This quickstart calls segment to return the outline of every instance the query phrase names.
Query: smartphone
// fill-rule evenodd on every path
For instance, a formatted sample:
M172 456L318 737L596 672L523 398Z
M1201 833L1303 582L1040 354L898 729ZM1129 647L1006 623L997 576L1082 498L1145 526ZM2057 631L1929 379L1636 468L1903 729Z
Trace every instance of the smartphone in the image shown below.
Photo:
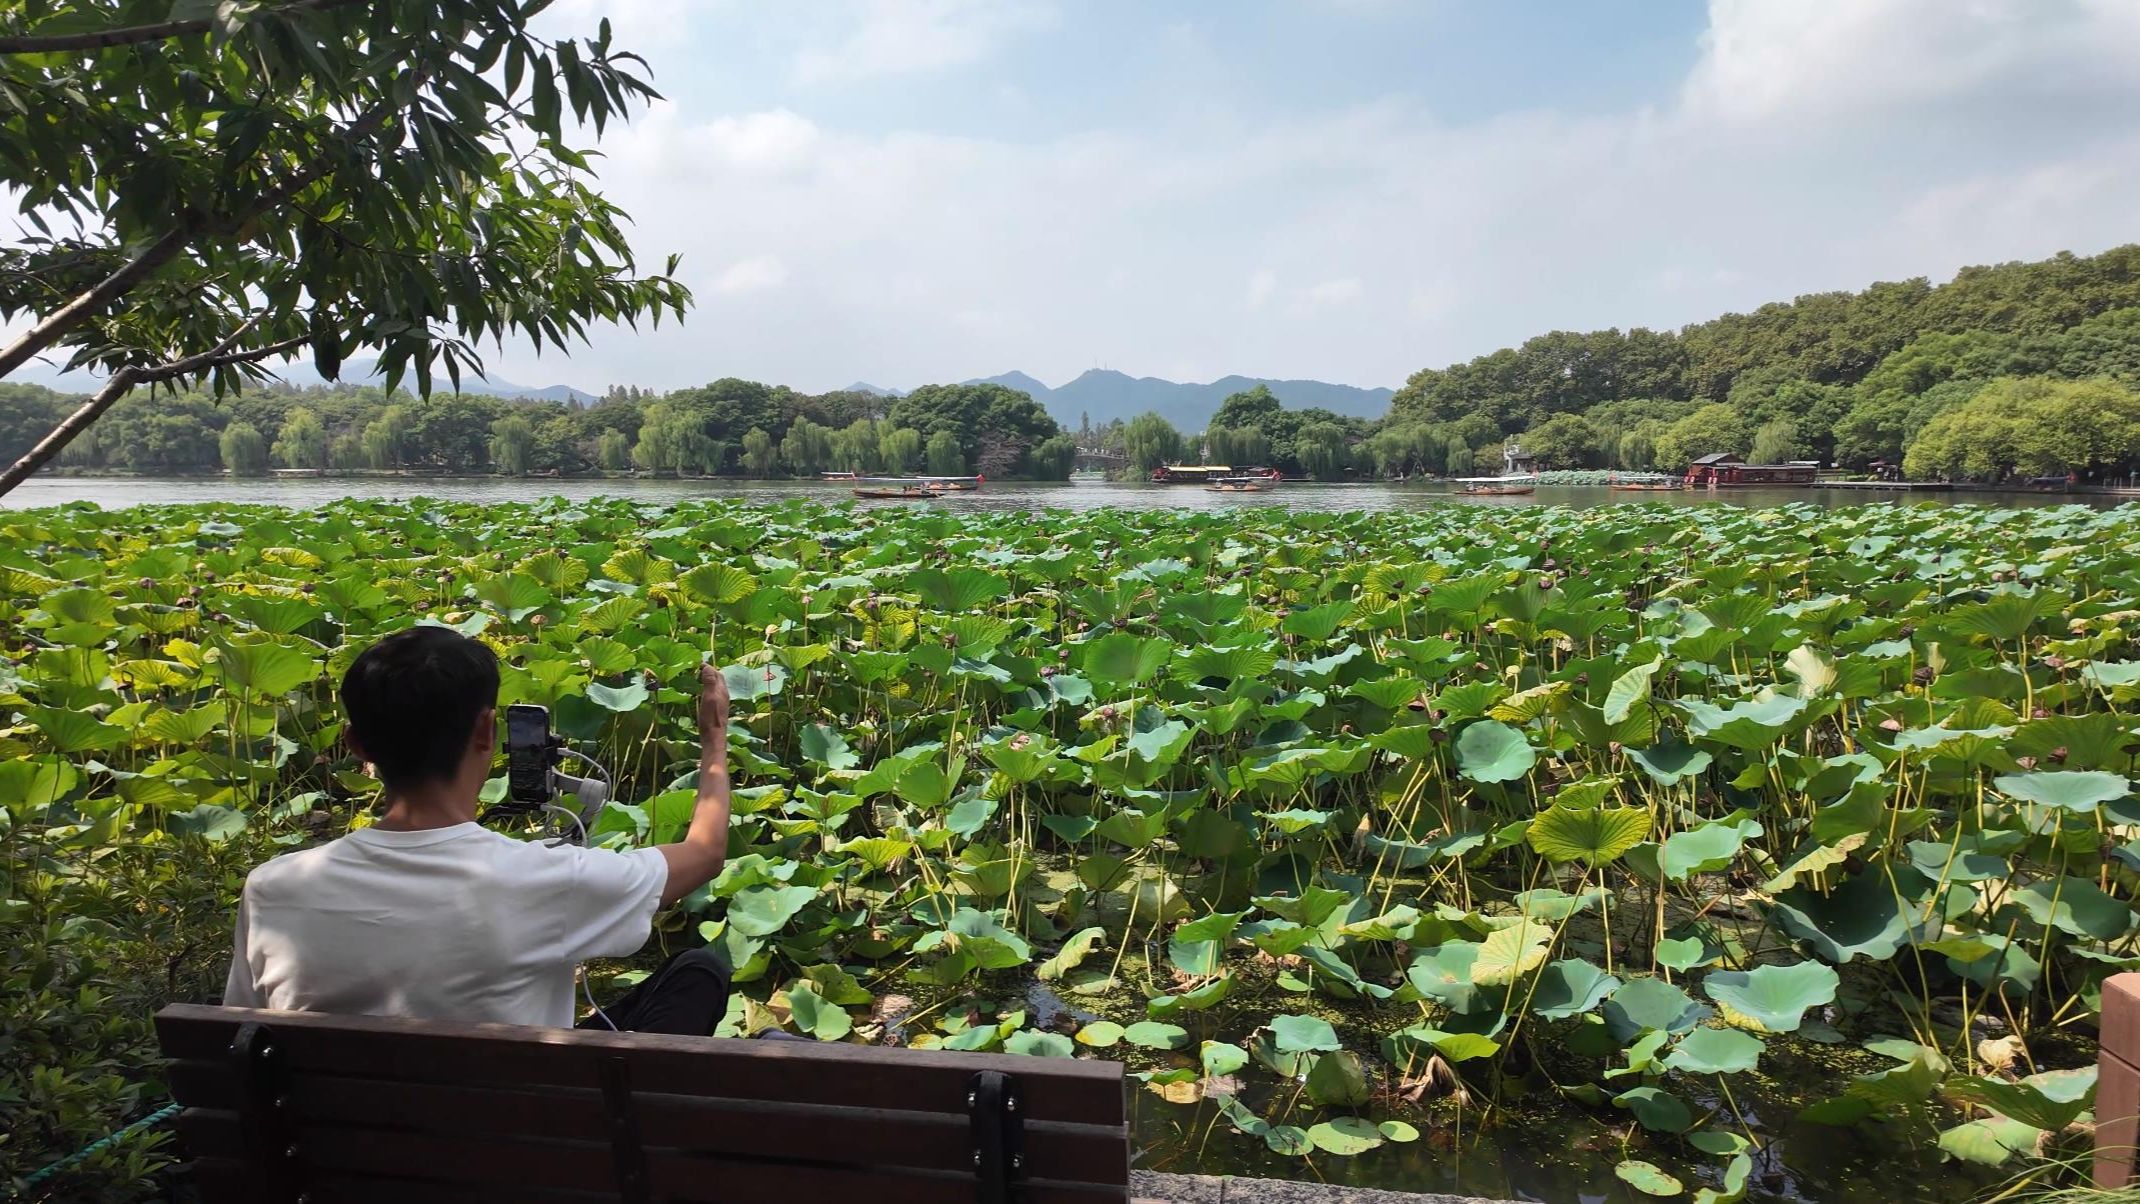
M509 798L515 802L537 804L550 801L549 772L556 758L548 708L539 705L515 704L508 707L506 721Z

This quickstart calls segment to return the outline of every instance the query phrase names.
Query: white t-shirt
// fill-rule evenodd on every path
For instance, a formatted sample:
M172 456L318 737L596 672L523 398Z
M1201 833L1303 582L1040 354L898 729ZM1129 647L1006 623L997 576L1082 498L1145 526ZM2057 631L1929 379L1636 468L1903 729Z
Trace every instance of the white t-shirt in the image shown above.
M646 941L667 875L664 856L652 848L627 853L521 841L471 823L419 831L361 829L319 847L274 858L251 871L244 888L224 1004L288 1010L568 1027L574 1019L574 967L586 958L630 956Z

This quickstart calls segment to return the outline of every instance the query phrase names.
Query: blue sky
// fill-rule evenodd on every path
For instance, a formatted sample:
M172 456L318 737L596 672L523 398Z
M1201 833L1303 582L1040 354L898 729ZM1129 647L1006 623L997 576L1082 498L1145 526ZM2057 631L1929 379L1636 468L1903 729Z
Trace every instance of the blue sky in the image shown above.
M1264 121L1406 96L1448 121L1469 121L1523 108L1597 109L1642 104L1693 65L1705 10L1695 0L1601 0L1537 7L1531 19L1509 20L1509 6L1482 3L1300 2L1269 0L1173 5L1107 0L1071 5L936 5L946 26L960 10L988 49L970 55L956 38L941 39L943 63L889 67L901 49L913 65L919 44L885 48L881 57L856 43L858 10L837 5L797 5L816 12L805 20L769 15L770 7L697 0L686 44L659 54L660 88L687 111L728 113L783 106L862 135L921 129L1018 141L1054 138L1097 127L1132 125L1178 106L1210 105ZM907 6L909 25L926 28L929 5ZM999 15L993 24L979 13L992 6Z
M1021 369L1055 384L1095 365L1189 380L1239 373L1383 384L1553 328L1679 324L1797 294L2140 239L2140 2L2105 0L1240 0L1161 4L1110 0L560 0L546 19L558 33L613 20L618 44L645 53L668 100L603 141L602 183L637 219L634 243L650 263L675 250L700 303L681 330L604 332L565 363L510 347L489 357L500 374L522 382L675 387L735 374L822 390L860 379L902 387Z

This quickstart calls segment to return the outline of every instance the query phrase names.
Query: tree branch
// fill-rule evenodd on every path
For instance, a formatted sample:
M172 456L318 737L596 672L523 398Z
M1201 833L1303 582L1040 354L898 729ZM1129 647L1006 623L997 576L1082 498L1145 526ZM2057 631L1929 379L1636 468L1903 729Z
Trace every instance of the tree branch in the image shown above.
M256 362L295 350L311 342L310 336L298 336L239 353L231 350L256 324L257 317L249 320L211 349L150 368L125 367L116 372L97 393L58 425L0 476L0 497L5 495L55 457L117 401L136 386L208 371L231 364Z
M233 232L251 219L284 202L331 171L334 159L324 152L277 187L265 192L247 209L214 221L190 220L163 235L112 274L43 319L0 352L0 381L66 333L155 273L201 235ZM360 116L340 133L347 139L375 133L400 107L384 102ZM418 74L419 90L428 77L427 72Z
M0 55L47 53L103 49L165 40L186 35L210 31L217 24L212 18L115 28L81 33L44 35L26 34L0 36ZM355 3L359 0L293 0L256 16L333 8Z

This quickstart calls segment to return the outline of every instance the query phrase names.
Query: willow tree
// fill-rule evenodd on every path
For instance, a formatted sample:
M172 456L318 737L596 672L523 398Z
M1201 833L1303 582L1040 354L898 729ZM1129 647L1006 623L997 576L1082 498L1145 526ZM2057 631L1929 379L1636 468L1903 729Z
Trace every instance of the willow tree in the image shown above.
M606 20L593 38L547 38L530 25L551 0L18 0L0 8L0 187L18 199L25 235L0 248L0 316L23 327L0 348L0 380L36 359L106 374L105 386L0 476L0 494L35 472L130 389L206 381L220 395L267 374L269 363L303 353L326 379L337 379L346 354L374 353L389 390L412 376L419 393L483 368L477 348L511 338L563 349L596 322L681 317L691 297L672 272L642 273L621 228L625 215L597 192L584 151L567 143L657 97L637 56L613 48Z

